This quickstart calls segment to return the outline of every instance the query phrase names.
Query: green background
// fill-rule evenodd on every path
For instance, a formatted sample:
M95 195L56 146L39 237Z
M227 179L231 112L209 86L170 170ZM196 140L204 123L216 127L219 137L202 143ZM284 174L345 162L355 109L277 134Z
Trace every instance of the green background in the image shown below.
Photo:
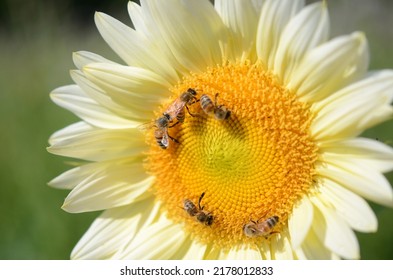
M49 98L49 92L59 86L72 83L68 71L74 68L71 56L73 51L88 50L97 53L115 61L120 61L100 37L94 25L93 15L95 10L103 11L130 25L126 7L127 1L120 0L114 1L50 1L38 0L30 1L0 0L0 165L0 259L68 259L72 248L87 229L98 213L69 214L60 209L68 191L53 189L47 186L47 182L69 168L65 163L68 159L50 155L46 150L48 137L54 132L78 120L75 116L52 103ZM332 24L331 35L335 36L361 30L365 32L369 41L371 56L370 69L393 68L393 1L357 0L327 0ZM358 234L363 259L393 259L393 210L371 204L378 216L379 228L378 233L368 234ZM365 132L366 137L375 138L393 146L393 120ZM393 183L393 173L388 173L387 178Z

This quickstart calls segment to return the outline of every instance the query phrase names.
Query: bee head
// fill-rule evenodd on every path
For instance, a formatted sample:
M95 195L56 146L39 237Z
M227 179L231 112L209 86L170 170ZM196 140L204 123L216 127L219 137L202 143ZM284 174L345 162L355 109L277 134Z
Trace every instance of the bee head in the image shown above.
M196 96L197 94L197 93L194 89L190 88L187 90L187 92L193 94L191 95Z

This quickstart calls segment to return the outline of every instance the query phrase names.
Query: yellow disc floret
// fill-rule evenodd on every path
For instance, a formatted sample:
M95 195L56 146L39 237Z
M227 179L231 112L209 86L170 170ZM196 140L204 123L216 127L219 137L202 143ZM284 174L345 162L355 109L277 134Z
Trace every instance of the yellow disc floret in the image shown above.
M163 108L170 105L180 94L190 88L196 89L198 99L206 93L216 105L224 105L230 112L229 118L219 121L211 114L206 114L201 107L201 102L196 102L188 106L192 116L186 112L185 122L168 129L168 134L179 142L170 141L168 149L162 150L151 137L148 142L151 146L148 158L148 169L156 178L154 188L159 200L163 201L169 217L175 221L184 223L185 229L197 240L218 245L222 248L229 248L241 243L254 243L254 239L246 236L243 231L243 226L251 221L262 220L274 216L280 217L274 231L279 231L285 225L294 205L302 196L310 191L313 185L314 165L317 158L317 147L311 138L309 128L313 117L307 104L298 101L296 95L285 88L275 76L264 70L263 65L244 63L240 64L228 64L208 69L205 73L193 74L183 80L176 88L172 89L174 96ZM198 200L204 194L200 204L204 211L215 217L210 226L200 222L184 210L184 200L190 200L199 211Z

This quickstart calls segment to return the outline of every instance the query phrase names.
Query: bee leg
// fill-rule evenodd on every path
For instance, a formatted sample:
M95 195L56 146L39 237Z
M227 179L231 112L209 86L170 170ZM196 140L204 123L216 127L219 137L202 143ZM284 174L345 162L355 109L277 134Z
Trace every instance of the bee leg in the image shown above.
M176 123L168 127L169 128L171 128L175 126L181 122L177 121Z
M187 105L185 106L189 114L193 117L195 117L195 114L192 114L189 109Z
M266 241L271 235L279 233L281 233L277 231L273 231L271 232L266 236L265 237Z
M194 97L194 101L190 103L187 104L190 105L191 105L200 101L201 100Z
M190 116L191 115L193 117L195 117L201 114L197 113L191 113L188 107L189 106L185 106Z
M168 134L168 137L174 142L178 144L181 143L179 141Z
M263 213L261 217L261 219L260 217L257 221L258 224L260 220L265 218L267 214L270 210L269 208L268 210Z

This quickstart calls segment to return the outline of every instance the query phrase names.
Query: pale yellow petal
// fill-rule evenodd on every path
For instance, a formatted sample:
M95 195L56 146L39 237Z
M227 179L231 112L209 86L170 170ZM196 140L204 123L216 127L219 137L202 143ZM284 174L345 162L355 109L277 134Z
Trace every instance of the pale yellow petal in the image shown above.
M377 230L378 224L376 216L371 208L366 201L357 195L350 191L342 187L338 184L330 180L325 179L321 185L319 189L325 200L329 203L331 203L332 207L336 209L338 215L339 215L348 223L350 227L358 231L365 232L374 232Z
M328 37L329 29L329 20L326 3L322 2L318 2L307 6L291 19L284 29L280 39L274 63L274 68L272 69L281 79L286 85L290 82L293 72L297 65L308 51L326 41Z
M205 244L201 244L201 243L194 240L193 240L189 246L187 247L187 251L182 257L183 260L201 260L205 259L205 257L207 250L207 245Z
M118 162L109 166L102 170L97 170L78 184L70 193L67 197L62 207L65 211L73 213L94 211L113 208L129 204L142 199L147 195L147 191L152 185L154 178L146 174L142 162L135 162L131 163L127 162L123 163Z
M291 214L288 219L288 227L291 239L292 247L295 249L299 247L302 243L307 235L312 223L313 219L313 207L307 196L304 196L298 204L294 208Z
M285 0L281 1L271 0L266 0L262 8L258 25L256 40L256 48L258 57L269 69L273 69L277 50L279 45L279 40L284 29L293 16L297 14L304 6L304 0Z
M221 19L210 2L206 0L192 1L183 1L179 0L167 1L162 1L155 0L151 1L141 1L142 12L148 17L151 34L149 34L151 40L158 40L160 48L161 46L165 54L172 54L174 59L171 63L175 66L178 71L185 74L190 71L197 72L205 70L207 66L220 64L222 59L222 45L227 41L227 31Z
M383 173L393 170L393 148L381 142L372 139L364 138L354 138L352 139L347 139L339 141L335 141L321 142L319 146L320 148L320 153L323 154L327 153L335 155L339 161L343 157L350 157L359 161L363 161L373 167L377 170Z
M133 157L139 155L146 150L146 144L143 136L138 129L109 130L94 127L82 122L67 127L54 133L50 139L51 146L47 148L48 152L58 155L92 161L100 161L128 157Z
M53 102L62 107L72 112L80 118L90 124L98 127L112 129L133 128L141 124L140 122L132 121L121 117L112 112L99 104L94 100L88 96L86 94L78 85L74 85L60 87L54 90L49 94Z
M103 13L97 12L95 15L95 21L98 29L101 35L111 48L129 65L147 69L155 72L174 84L179 78L175 70L172 66L170 61L166 57L161 54L159 49L149 40L131 28L125 25L119 21ZM160 59L156 59L159 55Z
M87 78L107 93L114 101L130 108L144 119L152 117L152 112L158 108L159 106L170 94L168 89L172 86L164 79L162 77L151 71L135 67L101 63L95 63L87 65L83 68L83 72Z
M260 251L255 248L249 248L248 246L244 245L242 246L236 246L232 248L229 252L220 255L220 259L227 260L262 260L262 257Z
M214 2L215 8L225 24L229 29L229 35L230 37L228 49L228 53L224 53L224 57L226 57L232 61L244 61L247 59L255 60L255 36L259 15L255 9L251 1L227 0L218 0Z
M92 129L92 126L83 121L81 121L67 126L53 133L50 137L48 141L50 145L54 145L74 136L83 133Z
M322 141L337 139L356 136L371 126L387 119L393 116L390 104L393 99L393 71L381 71L370 75L366 78L340 90L320 102L314 103L312 110L318 114L312 124L311 129L313 137L317 140Z
M271 239L271 246L270 244L271 249L272 259L279 260L290 260L294 259L291 242L287 228L286 230L285 228L282 232L272 235Z
M138 109L139 108L135 109L128 107L121 103L111 98L104 90L100 88L94 83L87 79L83 72L78 70L71 70L70 73L72 79L86 94L88 96L94 100L103 107L107 109L117 115L126 119L133 121L139 121L146 122L151 120L152 114L145 116L141 116Z
M86 51L78 51L73 53L72 57L75 65L81 71L83 67L88 64L95 63L109 63L118 64L114 62L94 53Z
M315 206L314 214L315 218L312 227L321 242L329 249L335 253L346 259L357 259L360 257L359 246L356 236L353 231L345 221L331 208L325 206L323 202L324 200L323 196L318 195L310 198Z
M125 249L117 255L118 258L125 259L147 260L164 259L172 259L182 247L189 239L188 235L183 231L182 227L178 224L173 223L173 221L169 220L162 214L157 222L151 224L141 228L131 243L129 243Z
M326 248L319 238L317 236L314 230L310 228L310 230L304 241L301 246L300 251L296 251L297 255L299 259L322 260L326 260L335 259L334 254L330 249Z
M127 242L135 236L140 228L154 211L154 197L151 197L133 204L127 206L106 210L95 220L74 248L71 254L71 259L108 259L114 257L115 254L124 247Z
M270 246L271 245L266 242L262 242L260 245L260 249L262 256L263 259L266 260L272 260L272 254Z
M51 186L60 189L72 189L79 184L93 173L96 172L101 172L107 168L111 165L115 164L119 160L115 159L117 160L109 161L97 162L80 165L65 172L53 179L47 184Z
M338 37L327 42L309 51L293 71L288 87L298 95L301 101L309 102L313 102L321 100L334 92L364 76L366 72L368 64L368 50L366 38L362 33L356 32L351 35Z
M379 172L372 169L366 164L355 159L351 159L350 157L342 158L338 161L335 158L328 155L324 155L324 165L317 168L319 175L334 181L352 191L370 200L386 206L393 207L393 191L391 186L387 179Z

